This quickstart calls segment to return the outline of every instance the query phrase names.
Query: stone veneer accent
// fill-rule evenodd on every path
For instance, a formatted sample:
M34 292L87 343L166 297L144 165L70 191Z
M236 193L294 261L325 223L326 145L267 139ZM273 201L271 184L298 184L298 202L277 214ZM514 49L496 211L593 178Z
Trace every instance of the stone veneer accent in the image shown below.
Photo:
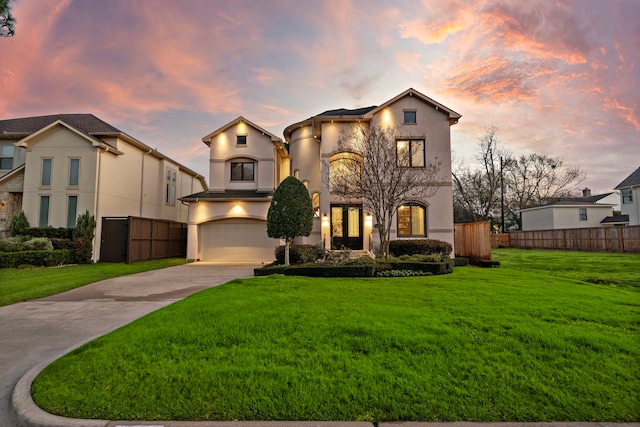
M5 182L0 183L0 238L10 236L10 227L11 221L15 215L19 213L22 209L22 205L24 181L24 170L9 179Z

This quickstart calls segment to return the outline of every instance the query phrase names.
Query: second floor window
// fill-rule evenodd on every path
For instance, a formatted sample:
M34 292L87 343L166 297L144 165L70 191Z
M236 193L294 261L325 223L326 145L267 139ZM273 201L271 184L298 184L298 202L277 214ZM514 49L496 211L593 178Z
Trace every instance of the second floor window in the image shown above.
M397 154L397 166L404 167L425 167L425 140L399 140L396 142Z
M404 124L416 124L417 122L416 111L404 111Z
M582 221L587 221L587 209L585 208L579 208L579 220Z
M52 159L48 158L44 158L46 159L42 159L42 169L41 182L41 186L50 186L51 184L52 161Z
M254 169L255 165L254 162L231 162L231 181L254 181Z
M622 192L622 203L624 204L628 204L633 202L633 198L632 189L623 189Z
M237 139L236 144L240 146L246 146L247 144L247 135L237 135Z
M79 167L80 159L75 158L71 158L73 159L70 159L69 180L69 186L78 186L79 184Z
M177 173L171 169L167 169L166 174L166 194L165 203L169 205L175 205L176 195L176 177Z
M13 169L14 147L13 145L2 145L0 148L0 169L9 170Z

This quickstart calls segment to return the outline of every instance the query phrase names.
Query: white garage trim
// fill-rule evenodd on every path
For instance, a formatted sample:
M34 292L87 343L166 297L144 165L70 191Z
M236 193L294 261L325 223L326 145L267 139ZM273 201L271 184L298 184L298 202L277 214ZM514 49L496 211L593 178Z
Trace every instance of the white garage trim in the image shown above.
M267 237L266 221L243 218L234 218L210 222L202 224L202 261L238 263L252 263L261 264L262 262L269 263L275 259L274 251L280 240Z

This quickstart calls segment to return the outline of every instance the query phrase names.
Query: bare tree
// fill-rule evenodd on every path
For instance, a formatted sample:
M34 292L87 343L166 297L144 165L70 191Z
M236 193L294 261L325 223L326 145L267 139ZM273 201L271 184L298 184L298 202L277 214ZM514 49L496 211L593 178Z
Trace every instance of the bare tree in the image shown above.
M585 173L576 167L566 167L561 160L544 155L537 154L521 155L518 159L513 159L504 170L504 177L507 188L507 204L512 214L526 208L546 203L563 198L570 197L577 187L585 178Z
M508 164L511 154L500 145L497 135L497 129L496 125L490 125L478 141L478 148L474 156L479 168L473 169L468 165L460 167L453 171L454 197L455 210L474 221L490 220L496 215L500 207L501 173L501 159Z
M438 188L438 177L442 164L437 160L426 162L424 146L414 145L399 138L394 128L381 128L373 125L366 127L357 125L352 127L350 132L341 136L337 149L342 153L337 160L339 164L332 168L330 176L330 188L333 193L342 197L362 200L371 211L376 221L379 235L381 256L387 258L389 254L389 247L392 219L401 205L412 200L423 200L434 195Z
M520 210L564 197L569 197L584 178L584 173L577 168L565 167L561 160L544 155L537 154L523 155L518 158L513 157L511 153L500 145L497 135L497 127L491 124L480 139L475 157L477 168L473 169L468 165L458 168L453 172L454 196L454 210L459 217L467 218L473 221L490 220L497 224L497 218L506 210L511 225L521 226L519 216Z

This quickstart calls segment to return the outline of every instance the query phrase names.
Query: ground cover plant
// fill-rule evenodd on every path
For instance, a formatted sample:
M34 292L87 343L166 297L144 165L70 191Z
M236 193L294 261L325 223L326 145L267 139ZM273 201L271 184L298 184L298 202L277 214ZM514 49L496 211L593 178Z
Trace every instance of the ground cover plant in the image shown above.
M511 251L500 252L501 269L456 268L452 275L402 278L332 279L274 276L237 280L197 294L152 314L78 349L46 368L33 384L32 394L37 404L53 414L85 418L144 420L345 420L381 421L400 420L449 421L639 421L640 293L635 289L595 284L556 275L553 271L537 272L532 263L522 272L509 262Z
M73 265L58 267L37 267L21 269L0 269L0 306L36 299L59 293L102 280L115 277L168 267L186 263L185 259L171 258L130 264L110 263L100 263L84 265Z

